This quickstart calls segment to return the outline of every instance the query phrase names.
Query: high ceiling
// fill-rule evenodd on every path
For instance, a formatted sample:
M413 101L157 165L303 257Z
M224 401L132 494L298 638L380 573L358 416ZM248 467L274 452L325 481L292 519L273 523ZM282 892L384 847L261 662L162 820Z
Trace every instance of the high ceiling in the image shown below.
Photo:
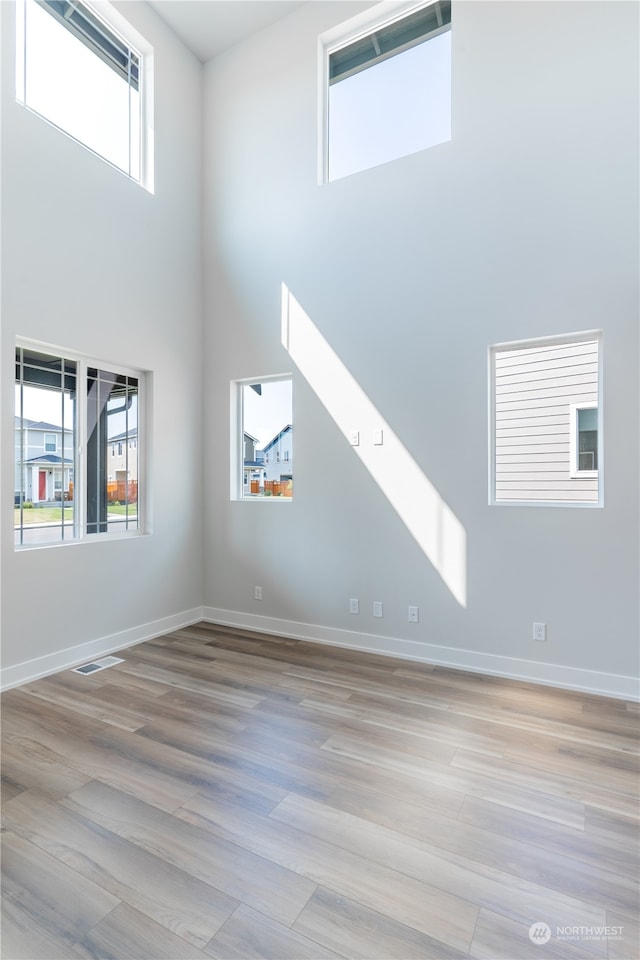
M149 4L201 61L205 62L264 27L274 22L301 5L307 0L148 0Z

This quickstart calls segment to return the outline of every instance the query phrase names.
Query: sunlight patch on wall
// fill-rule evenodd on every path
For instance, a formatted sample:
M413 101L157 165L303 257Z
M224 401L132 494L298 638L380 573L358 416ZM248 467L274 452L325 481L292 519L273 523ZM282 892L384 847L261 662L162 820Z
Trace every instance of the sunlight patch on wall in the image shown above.
M353 449L459 604L466 607L466 530L340 359L284 283L282 289L282 344L349 443L353 430L359 431L361 442ZM383 444L372 443L374 431L381 431Z

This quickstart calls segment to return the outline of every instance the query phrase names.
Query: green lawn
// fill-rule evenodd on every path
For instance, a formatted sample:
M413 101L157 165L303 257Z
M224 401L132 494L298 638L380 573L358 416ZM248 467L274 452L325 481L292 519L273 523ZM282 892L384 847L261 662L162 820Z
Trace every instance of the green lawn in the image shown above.
M35 524L53 522L59 522L61 518L61 507L44 507L42 508L25 508L23 511L23 524ZM73 507L64 507L64 519L71 521L73 518ZM14 525L19 527L20 521L20 511L17 507L14 511Z
M123 504L108 504L107 508L108 514L114 514L125 515L127 505ZM137 503L130 503L128 506L128 513L129 517L134 516L137 512Z
M39 524L55 522L60 522L61 518L61 509L58 507L44 507L40 508L27 508L23 510L23 524ZM126 511L126 504L108 504L108 515L119 515L124 516ZM64 521L73 521L73 508L70 506L65 506L64 511ZM132 503L128 505L128 515L130 518L135 516L137 512L137 503ZM18 527L20 524L20 511L17 507L14 511L14 526Z

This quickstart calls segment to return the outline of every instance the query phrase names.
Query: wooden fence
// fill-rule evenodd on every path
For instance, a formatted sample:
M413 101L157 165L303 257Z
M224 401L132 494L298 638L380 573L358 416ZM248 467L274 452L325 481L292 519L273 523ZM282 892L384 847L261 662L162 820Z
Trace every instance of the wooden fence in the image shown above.
M109 503L118 502L122 503L127 502L137 502L138 496L137 485L137 481L107 481L107 500ZM73 481L70 481L68 491L64 491L64 501L73 501L74 491ZM62 495L60 491L56 491L55 499L60 500Z
M109 503L118 502L122 503L127 502L137 502L137 481L107 481L107 500Z
M292 497L293 491L293 480L286 481L265 481L263 489L266 496L277 496ZM261 492L259 481L251 480L251 494L259 495Z

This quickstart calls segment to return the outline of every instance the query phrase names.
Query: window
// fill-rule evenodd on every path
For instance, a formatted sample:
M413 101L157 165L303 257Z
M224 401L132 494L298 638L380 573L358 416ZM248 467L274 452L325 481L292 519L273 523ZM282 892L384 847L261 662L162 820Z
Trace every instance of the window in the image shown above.
M570 412L570 446L571 476L575 478L590 477L597 477L598 473L598 408L596 403L571 405Z
M113 8L108 7L108 20L96 11L106 9L105 3L90 6L75 0L18 0L16 21L16 93L18 101L72 137L135 180L152 190L151 163L151 51L148 45Z
M44 445L45 452L56 452L56 438L55 434L45 434L45 438Z
M238 453L232 457L231 495L233 499L261 499L269 498L289 500L293 494L293 474L290 463L287 477L282 477L278 465L280 461L280 446L284 440L292 450L292 381L290 376L278 376L257 380L232 382L232 395L234 414L233 444Z
M386 3L382 15L378 6L359 17L322 37L324 138L321 181L332 181L451 140L451 3L447 0L438 0L425 5L405 4L403 13L390 17Z
M14 528L16 545L36 545L78 540L100 534L134 533L142 530L142 504L139 497L140 466L137 448L131 449L126 441L139 435L140 401L144 380L142 372L101 368L82 358L25 344L16 347ZM56 454L43 452L40 438L43 421L57 428L60 445ZM113 450L116 442L123 449L113 481L106 468L109 446Z
M599 468L602 461L601 397L602 389L600 367L601 336L595 333L500 345L490 348L492 444L491 469L492 503L541 503L602 505L602 479Z

